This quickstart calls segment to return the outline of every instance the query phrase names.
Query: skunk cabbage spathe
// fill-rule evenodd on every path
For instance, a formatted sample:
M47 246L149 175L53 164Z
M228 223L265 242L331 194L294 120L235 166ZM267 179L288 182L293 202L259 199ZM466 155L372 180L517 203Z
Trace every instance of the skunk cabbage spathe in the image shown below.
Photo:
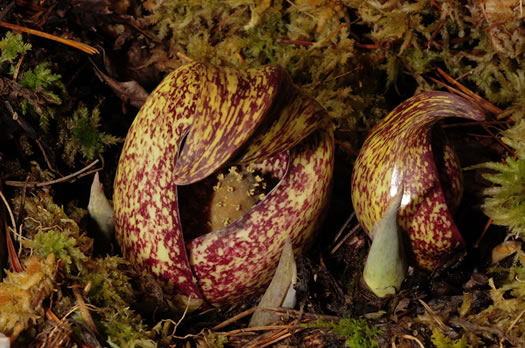
M432 132L432 126L438 121L448 117L459 117L478 121L485 119L482 110L461 97L443 92L425 92L410 98L397 107L373 129L366 139L355 163L352 178L352 200L357 217L366 232L374 239L374 226L385 214L388 204L403 186L403 191L397 221L407 243L411 262L422 269L433 270L450 254L463 245L464 241L453 219L453 213L460 203L463 187L462 171L456 153L441 133Z
M271 279L286 239L290 238L296 252L301 252L311 241L325 207L332 175L334 146L333 133L325 124L325 112L315 101L298 90L282 68L275 66L244 70L216 67L201 63L192 63L175 70L153 91L138 114L128 133L121 156L114 185L114 209L116 236L124 254L131 262L166 282L179 297L186 301L190 298L201 304L221 305L235 302L264 289ZM205 221L213 210L230 206L239 212L246 196L254 196L254 189L265 175L276 178L277 184L237 216L219 218L219 228L203 231L189 231L192 224L185 224L182 212L192 208L188 214ZM181 204L183 191L216 176L220 179L214 187L216 195L225 187L225 198L216 199L211 210L210 202L190 193L184 200L188 205ZM234 176L224 185L226 167ZM243 179L253 174L249 186L242 186Z

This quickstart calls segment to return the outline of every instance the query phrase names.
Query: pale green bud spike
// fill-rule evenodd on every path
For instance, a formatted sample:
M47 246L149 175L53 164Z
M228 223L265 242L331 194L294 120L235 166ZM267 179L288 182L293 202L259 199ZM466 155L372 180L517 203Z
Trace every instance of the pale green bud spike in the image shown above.
M373 240L365 265L363 275L364 280L367 285L374 294L379 297L384 297L388 295L394 295L401 285L406 275L407 269L407 263L397 218L403 194L403 186L401 185L396 195L392 197L382 218L374 224L372 232Z
M93 182L91 186L90 197L88 205L88 210L90 215L96 222L100 229L109 240L113 239L114 227L113 208L111 204L105 196L102 184L100 183L98 171L94 177Z

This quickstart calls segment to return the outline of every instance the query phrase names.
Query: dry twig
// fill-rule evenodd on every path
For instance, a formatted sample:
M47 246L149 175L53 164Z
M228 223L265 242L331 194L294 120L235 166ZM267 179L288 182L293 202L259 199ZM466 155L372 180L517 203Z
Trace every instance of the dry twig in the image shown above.
M215 331L223 328L245 317L254 313L257 308L258 307L253 307L240 313L216 325L211 329Z
M97 164L100 161L97 159L85 167L73 173L58 179L48 181L44 182L32 182L10 181L6 181L5 184L9 186L20 187L30 187L28 188L48 186L53 184L66 182L71 181L71 182L82 176L82 174ZM101 168L96 170L97 171L101 170Z
M86 44L77 41L66 39L50 34L37 30L20 26L2 21L0 21L0 26L13 30L24 32L33 35L58 42L80 50L86 53L91 54L99 54L99 51L95 48Z
M4 210L0 209L2 212L3 222L8 253L10 262L12 267L15 272L19 272L23 271L23 267L19 259L14 246L11 236L10 229L7 223L7 219L4 215ZM0 186L0 196L5 206L10 218L12 226L13 232L14 230L16 234L16 222L12 211L7 200L3 194L1 184Z
M444 324L444 323L438 315L431 309L429 305L424 302L423 300L419 299L418 301L422 304L425 309L430 316L438 325L442 330L446 331L450 331L452 329L451 328Z
M291 318L296 319L302 317L313 320L322 319L328 321L338 321L343 318L337 316L317 314L313 313L308 313L298 310L288 308L280 307L265 307L261 310L268 311L272 311L284 318Z

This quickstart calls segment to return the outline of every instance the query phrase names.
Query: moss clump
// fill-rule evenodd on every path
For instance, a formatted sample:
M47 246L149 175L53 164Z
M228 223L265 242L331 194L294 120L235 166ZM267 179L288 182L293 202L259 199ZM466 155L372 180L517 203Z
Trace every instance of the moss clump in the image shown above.
M9 32L0 42L0 71L5 71L7 75L12 75L15 81L7 86L3 86L4 95L8 94L8 88L12 89L12 96L6 100L9 101L18 95L18 99L12 101L12 113L20 110L21 114L37 120L42 131L48 136L53 137L58 136L55 142L57 152L61 153L66 163L70 166L74 165L77 154L81 154L84 158L91 160L102 153L107 146L117 144L121 139L103 132L99 130L101 118L98 107L94 107L92 111L69 95L62 80L62 76L54 71L57 67L48 61L41 61L27 68L24 63L17 66L15 61L18 57L31 51L31 45L24 42L21 35L15 35ZM30 143L22 138L21 142L27 155L33 153ZM37 133L31 126L27 125L28 134ZM24 121L30 123L30 119ZM11 65L2 64L7 62Z
M315 323L303 324L304 327L311 328L315 328L332 331L345 339L345 343L349 347L372 348L380 346L377 340L382 333L382 330L372 327L371 328L365 320L347 318L343 318L337 322L331 321L326 321L319 317Z
M46 96L58 104L61 104L61 99L51 88L56 88L65 93L65 87L61 80L62 76L59 74L53 73L50 62L43 62L36 65L34 68L26 70L23 74L19 82L23 87L34 89L41 88Z
M62 325L73 326L75 321L85 321L84 315L77 307L72 309L74 304L67 300L70 287L79 287L90 290L83 296L88 308L102 308L102 310L90 313L98 329L102 332L110 346L127 347L154 347L155 343L151 341L152 333L146 329L141 317L129 307L137 301L128 275L129 265L121 256L95 257L91 255L93 241L83 233L79 225L80 221L73 218L79 215L76 209L72 215L68 215L63 208L54 203L50 191L41 189L34 192L34 196L25 198L23 207L25 235L29 238L22 244L27 248L34 249L35 253L43 259L49 260L47 267L54 272L58 269L58 265L64 265L65 272L61 274L60 285L57 289L57 298L50 310L63 315L73 310L72 320L64 318ZM22 279L29 270L38 270L37 266L27 267L26 272L9 274L4 283L13 283L12 279ZM18 304L11 299L2 297L2 284L0 284L0 331L2 331L2 302L14 306ZM49 296L51 291L37 295L42 301ZM30 319L36 324L37 314L31 314L26 321ZM31 303L33 293L24 296L27 303ZM38 279L33 271L31 280L34 284ZM19 197L14 201L19 203L23 198ZM28 325L24 322L21 328L25 329ZM37 332L44 330L36 325ZM62 263L55 262L55 255ZM22 314L19 318L26 318ZM22 283L17 280L17 285Z
M439 329L434 329L431 340L434 345L438 348L471 348L472 346L467 343L467 339L464 336L459 339L454 340L444 335Z
M66 270L69 274L72 270L71 266L74 265L78 268L83 268L83 262L88 260L87 256L81 251L77 245L77 240L72 235L56 230L51 230L47 231L41 231L37 233L32 241L28 241L26 245L34 249L40 257L46 257L51 254L56 255L57 258L63 261Z
M336 122L347 127L354 128L361 122L373 123L368 119L382 115L383 95L369 92L376 84L370 77L371 71L367 68L375 63L356 53L355 42L350 28L351 22L348 10L340 1L329 0L313 1L252 1L246 2L209 0L200 2L186 1L149 0L143 3L145 16L152 24L152 29L162 41L168 43L168 50L157 50L151 59L160 69L171 70L185 62L178 57L185 56L197 61L207 61L219 66L256 67L268 64L279 64L287 70L296 84L300 85L322 105ZM176 56L168 56L166 52L177 52ZM365 75L367 79L366 86L361 82Z
M89 266L89 271L82 272L80 280L83 285L90 284L90 289L87 297L91 304L104 309L103 313L95 315L96 322L102 327L107 336L107 342L113 347L141 347L146 348L157 346L151 339L151 333L143 322L141 316L129 308L130 304L136 302L135 293L130 284L130 279L124 270L128 267L128 263L120 257L114 256L106 256L108 257L94 259Z
M73 164L76 156L79 152L85 159L92 160L97 156L101 154L107 146L114 145L122 141L122 139L105 133L99 130L101 119L101 115L97 106L90 112L86 106L79 106L71 118L65 120L66 128L61 131L60 140L64 146L64 158L68 163Z
M81 270L85 261L87 261L90 250L92 246L92 241L80 229L78 225L79 220L75 220L64 211L64 208L54 203L53 198L49 189L36 190L33 196L23 198L19 196L14 199L14 205L20 208L20 204L23 200L23 212L17 213L24 215L24 230L26 238L23 242L24 246L35 251L42 258L46 258L49 254L54 254L56 258L62 260L68 273L76 273Z
M50 254L47 258L30 257L24 261L24 270L20 272L7 272L7 276L0 284L0 332L12 337L16 338L21 331L43 322L44 312L43 302L51 293L55 286L56 267L54 255Z
M482 94L492 102L507 102L512 101L523 92L524 68L522 56L524 52L522 43L525 38L525 32L521 29L522 9L518 0L502 1L493 0L482 2L473 1L461 2L436 2L428 0L407 1L403 0L391 1L384 3L359 0L350 0L345 3L358 10L361 22L370 27L371 31L368 36L371 40L370 48L384 64L382 68L387 72L389 84L400 87L397 83L403 82L407 75L415 79L420 88L428 89L434 86L422 75L432 73L438 64L445 66L450 75L463 78L473 83Z
M31 49L31 45L23 42L22 36L19 34L13 34L10 30L1 41L0 39L0 65L5 62L13 63L16 58L20 55L25 53Z
M503 132L502 141L515 150L516 157L508 156L503 163L495 162L485 163L477 167L491 170L494 172L482 174L484 178L491 182L494 186L484 190L484 192L487 196L482 206L485 213L492 218L494 224L508 227L510 231L520 238L525 240L525 119L521 119L514 126Z

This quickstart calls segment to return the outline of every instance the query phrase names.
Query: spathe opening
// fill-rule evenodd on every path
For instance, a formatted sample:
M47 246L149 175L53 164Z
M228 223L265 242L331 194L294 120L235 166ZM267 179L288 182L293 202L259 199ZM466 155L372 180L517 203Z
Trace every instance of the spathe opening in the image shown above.
M208 177L193 184L180 186L177 187L178 193L179 210L184 238L187 242L202 235L220 230L236 221L260 204L271 191L276 187L286 174L289 158L288 154L284 153L259 162L241 165L227 165Z

